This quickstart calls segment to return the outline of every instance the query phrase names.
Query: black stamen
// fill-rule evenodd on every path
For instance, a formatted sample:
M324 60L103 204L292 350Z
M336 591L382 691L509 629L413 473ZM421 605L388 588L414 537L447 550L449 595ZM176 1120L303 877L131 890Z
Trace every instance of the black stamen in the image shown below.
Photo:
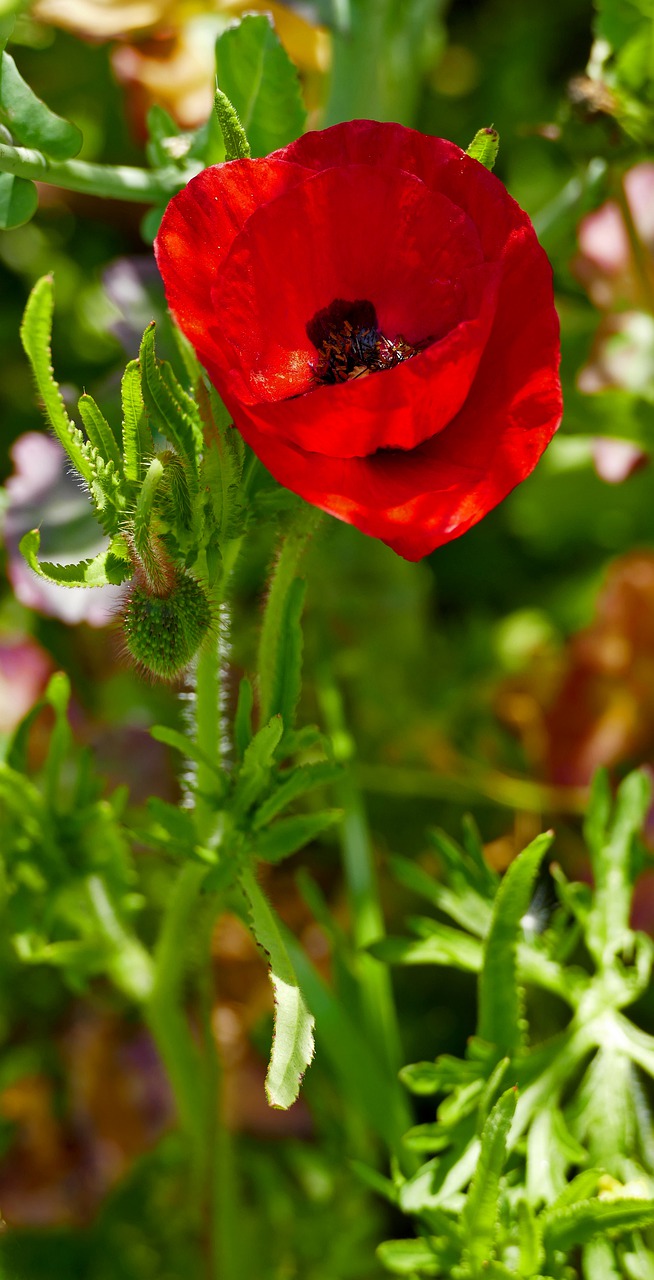
M348 301L336 298L329 306L318 312L306 326L307 335L318 352L318 358L312 366L313 378L320 384L332 384L391 368L417 354L430 340L417 346L410 345L401 335L392 341L379 330L375 306L367 300Z

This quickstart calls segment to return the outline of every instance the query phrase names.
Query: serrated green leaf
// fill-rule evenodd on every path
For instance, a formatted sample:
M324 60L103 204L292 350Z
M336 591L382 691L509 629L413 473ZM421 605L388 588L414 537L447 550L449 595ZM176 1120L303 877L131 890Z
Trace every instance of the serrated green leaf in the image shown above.
M486 1273L486 1267L493 1256L498 1223L500 1182L507 1154L507 1141L517 1102L517 1090L511 1088L503 1094L491 1112L483 1128L479 1158L462 1213L462 1225L466 1242L463 1257L475 1279Z
M113 464L118 474L122 473L122 459L115 436L110 426L93 397L85 393L78 402L78 408L89 439L105 462Z
M329 827L342 818L342 810L334 809L314 814L299 815L279 820L271 826L257 833L254 844L256 855L264 861L276 863L300 850L310 843Z
M183 389L176 378L171 366L166 362L157 360L155 349L155 321L144 332L139 355L142 397L146 410L154 424L173 445L182 458L186 460L193 474L197 476L198 460L203 448L202 426L197 405Z
M237 780L233 798L234 812L243 815L256 801L268 786L275 753L283 732L283 723L280 716L275 716L263 728L259 730L246 749Z
M40 543L40 531L36 529L25 534L19 544L20 551L31 569L42 578L59 586L76 587L100 587L108 585L120 585L132 576L132 566L125 558L117 555L111 547L91 559L74 564L54 564L37 560Z
M483 936L488 932L491 916L491 905L465 883L463 877L455 890L443 884L415 863L403 858L395 856L390 859L390 866L397 879L408 888L426 898L464 928L479 936Z
M427 1241L422 1239L410 1240L401 1239L384 1242L377 1247L377 1256L384 1267L393 1274L413 1277L417 1272L430 1276L439 1276L443 1274L438 1257Z
M544 1243L549 1251L556 1250L566 1251L586 1243L594 1237L610 1231L623 1232L647 1228L654 1222L654 1200L627 1199L605 1200L596 1198L583 1201L558 1209L553 1207L541 1216Z
M301 690L303 639L301 619L306 591L306 581L297 577L291 585L286 597L277 640L277 653L273 679L271 684L268 708L271 715L280 714L285 729L293 729L295 713Z
M299 137L305 128L306 114L301 94L297 71L280 42L269 17L262 14L245 16L240 23L230 27L219 37L216 46L216 72L218 85L235 110L248 140L253 157L265 156Z
M304 594L304 584L297 577L297 570L308 541L320 518L316 509L303 504L294 512L294 521L283 540L268 594L261 631L258 655L258 671L261 717L265 721L275 714L283 714L285 735L293 728L293 716L301 685L302 637L300 618Z
M126 367L121 384L121 396L123 419L123 460L125 475L129 481L137 482L141 480L145 466L152 456L154 446L151 432L147 422L141 389L140 371L138 361L131 361Z
M284 810L296 799L317 787L329 784L342 776L342 766L330 761L326 761L297 767L287 773L273 792L258 809L253 822L253 830L258 831Z
M16 228L31 220L38 207L38 191L33 181L7 173L0 173L0 230L6 230Z
M77 155L82 143L82 135L77 126L56 115L37 97L21 76L11 55L3 51L0 64L0 121L8 127L16 140L28 147L34 147L53 160L62 161Z
M592 840L592 864L595 886L593 905L586 924L586 941L596 962L601 965L605 962L605 950L613 944L621 945L628 930L633 886L631 860L634 838L642 827L650 802L652 791L651 781L645 770L636 770L625 778L618 789L613 818L603 841L593 830L593 823L587 826Z
M77 426L69 419L59 387L54 378L51 359L51 330L54 305L52 276L44 276L36 283L31 292L25 310L20 331L22 343L31 365L50 425L73 465L90 487L93 483L94 472L85 449L83 435Z
M413 965L431 964L454 967L471 972L480 972L483 955L481 942L459 931L434 922L434 931L431 937L417 941L407 939L388 937L372 944L368 949L374 957L388 964Z
M329 1062L343 1095L354 1099L357 1110L391 1151L397 1150L409 1122L405 1101L396 1077L389 1072L382 1057L372 1043L361 1020L359 1008L344 1003L341 992L336 994L331 986L324 982L294 937L285 931L286 942L308 1003L316 1018L316 1031L320 1051Z
M303 997L292 961L283 939L276 916L260 888L251 870L247 869L241 872L240 881L249 904L254 936L268 959L275 1003L275 1025L271 1055L266 1081L266 1095L271 1106L285 1110L296 1100L304 1074L313 1057L314 1045L313 1035L314 1019Z
M478 1035L485 1041L496 1046L503 1056L512 1056L520 1050L524 1043L520 995L518 983L518 944L521 934L521 922L529 906L536 876L542 860L553 840L553 833L545 833L537 838L512 862L501 883L494 903L492 921L484 949L484 958L479 983Z
M466 154L480 163L488 170L493 170L499 149L499 133L491 126L479 129L467 149Z

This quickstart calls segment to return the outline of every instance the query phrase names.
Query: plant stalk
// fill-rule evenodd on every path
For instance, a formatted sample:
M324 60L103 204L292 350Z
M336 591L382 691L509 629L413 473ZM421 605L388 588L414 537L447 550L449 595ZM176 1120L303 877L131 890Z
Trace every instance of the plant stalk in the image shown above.
M151 171L137 167L104 165L75 160L52 162L37 150L0 143L0 171L19 177L47 183L64 189L101 197L155 204L165 201L182 188L192 175L173 167Z

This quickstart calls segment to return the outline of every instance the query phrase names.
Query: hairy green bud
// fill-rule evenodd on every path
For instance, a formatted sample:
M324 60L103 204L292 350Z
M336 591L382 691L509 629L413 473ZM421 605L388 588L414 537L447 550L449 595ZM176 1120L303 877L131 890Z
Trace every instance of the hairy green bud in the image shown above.
M150 593L141 583L134 586L130 593L124 618L124 632L127 650L140 668L163 680L173 680L181 674L197 651L209 628L212 620L209 600L202 586L187 573L177 575L170 590L161 595Z

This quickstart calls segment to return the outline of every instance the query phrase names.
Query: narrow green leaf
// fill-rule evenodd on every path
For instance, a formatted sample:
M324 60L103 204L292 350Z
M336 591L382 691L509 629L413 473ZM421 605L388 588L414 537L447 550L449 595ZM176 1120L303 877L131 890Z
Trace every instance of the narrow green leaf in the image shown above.
M301 690L303 639L301 619L307 585L303 579L296 578L289 589L282 617L277 648L277 660L270 695L269 711L271 715L280 714L285 729L292 729L295 719L295 713Z
M499 133L492 126L479 129L467 149L466 154L480 163L489 170L493 170L499 149Z
M409 939L389 937L381 939L371 945L368 949L375 958L392 965L414 965L433 964L441 966L449 966L472 972L480 972L483 955L481 943L459 931L434 922L434 934L430 937L416 941Z
M604 1200L595 1198L575 1203L560 1209L553 1208L542 1215L543 1237L547 1249L566 1251L576 1246L584 1245L594 1237L612 1231L632 1231L645 1228L654 1223L654 1199L622 1199Z
M214 102L214 109L220 126L225 148L225 159L228 161L241 158L250 158L251 152L247 137L236 111L226 94L217 87Z
M492 1259L498 1221L500 1180L507 1154L507 1141L517 1102L517 1090L511 1088L503 1094L491 1112L484 1126L481 1137L481 1148L478 1162L463 1209L462 1222L466 1244L463 1257L474 1277L481 1276L487 1263Z
M606 948L615 943L621 944L628 929L633 889L633 881L631 861L634 838L642 827L650 802L652 791L651 779L643 769L632 772L625 778L618 789L613 818L603 842L596 836L592 859L595 888L592 910L588 917L586 933L588 946L597 963L604 964Z
M513 1056L523 1046L524 1037L517 968L518 945L521 935L521 921L529 906L535 879L542 860L553 840L553 833L545 833L537 838L512 862L501 883L494 904L491 926L484 949L484 959L479 982L479 1005L478 1034L483 1040L496 1046L503 1056Z
M130 481L137 482L142 478L143 468L152 455L154 446L151 432L147 422L141 389L140 371L138 361L131 361L126 367L121 384L121 395L123 418L123 433L124 469L126 478Z
M297 71L280 42L269 17L262 15L247 15L237 24L228 28L219 38L216 45L216 70L218 85L233 107L248 140L252 156L264 156L299 137L305 128L306 114L301 94Z
M258 670L261 716L264 721L286 709L285 734L293 728L288 718L289 710L293 710L299 693L301 673L302 639L299 621L302 601L300 595L304 588L296 586L298 567L308 541L321 518L315 509L303 504L295 511L293 522L283 540L271 582L265 609L258 652Z
M25 534L19 543L19 549L32 570L42 578L57 585L72 587L99 587L109 585L119 585L132 576L132 567L127 560L119 556L110 548L91 559L74 564L55 564L39 561L40 532L37 528Z
M240 682L237 706L234 721L234 740L237 757L242 760L253 735L252 725L253 691L251 683L245 676Z
M254 935L259 945L268 957L275 1002L275 1024L271 1056L266 1081L266 1093L271 1106L285 1110L296 1100L304 1074L313 1057L314 1049L313 1031L314 1019L307 1006L301 991L293 964L281 934L277 918L249 868L241 873L240 881L249 903Z
M21 76L12 57L5 50L2 54L0 66L0 121L8 127L16 140L28 147L34 147L53 160L62 161L77 155L82 143L82 134L76 126L53 113L34 93Z
M244 814L268 787L275 752L283 733L283 724L280 716L274 716L269 723L259 730L245 751L242 765L237 780L233 799L235 814Z
M188 462L193 474L197 475L199 457L203 447L202 427L197 405L179 384L170 365L157 359L155 351L155 321L144 332L139 355L142 394L146 410L155 425L174 446L179 454Z
M51 330L54 305L52 276L44 276L33 287L26 306L20 331L22 343L31 365L50 425L77 471L91 487L94 479L94 471L89 461L81 431L68 417L60 390L54 378L51 360Z
M416 863L401 857L395 856L390 859L391 869L398 880L408 888L424 897L466 929L479 936L487 934L491 917L491 904L462 880L455 890L443 884Z
M0 173L0 230L13 229L22 225L31 220L38 207L38 192L35 184L31 180L18 177L8 173Z
M257 834L255 838L255 854L265 861L276 863L300 850L310 843L329 827L342 818L342 810L334 809L313 814L299 815L283 819Z
M120 476L122 472L122 458L113 431L92 396L85 393L78 402L78 408L89 439L106 463L112 463Z
M538 1273L544 1260L544 1252L542 1244L542 1233L538 1222L532 1208L525 1199L519 1199L517 1207L517 1215L519 1258L518 1272L521 1276L532 1276Z
M325 785L336 780L342 776L342 767L330 760L313 764L301 766L288 772L271 796L266 799L257 811L253 823L253 830L259 830L279 814L293 801L316 787Z
M330 1064L342 1095L350 1100L357 1113L365 1117L371 1129L393 1153L399 1151L402 1137L410 1121L403 1093L396 1076L386 1068L384 1058L372 1043L360 1016L360 1008L344 1000L342 990L336 994L333 988L323 981L295 938L286 929L284 936L303 990L316 1019L316 1032L320 1051Z

